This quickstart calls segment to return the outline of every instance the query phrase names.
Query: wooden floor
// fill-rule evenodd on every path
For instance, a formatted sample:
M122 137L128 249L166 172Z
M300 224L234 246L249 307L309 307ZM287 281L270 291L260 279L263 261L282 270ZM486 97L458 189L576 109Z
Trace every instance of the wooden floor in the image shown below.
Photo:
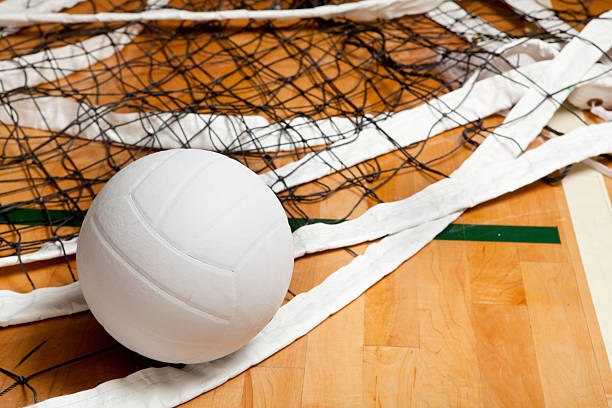
M583 271L562 187L538 183L465 213L457 222L480 224L558 226L562 244L546 244L434 241L415 256L352 303L291 346L220 387L188 403L185 407L245 406L314 407L362 406L375 407L601 407L612 405L612 375ZM296 290L318 283L337 268L349 262L352 256L342 249L297 260L292 287Z
M558 227L561 244L434 241L353 302L293 344L221 386L183 405L187 407L515 407L612 407L612 373L585 276L563 188L539 182L465 212L458 223ZM37 375L27 382L36 390L39 400L88 389L104 381L122 377L150 364L117 344L87 311L76 315L0 329L0 367L24 377L96 351L96 355ZM295 293L307 291L354 258L350 251L340 249L296 259L291 289ZM405 198L436 180L418 171L401 173L377 191L385 201ZM310 217L334 218L346 215L347 203L361 193L346 189L321 202L311 204L307 210ZM39 286L56 286L71 282L63 260L31 265L30 273ZM429 140L420 160L439 156L457 145L461 129ZM31 290L19 266L2 269L0 288L23 292ZM20 384L0 397L0 407L18 407L34 402L33 391ZM438 164L439 170L449 173L471 153L463 148ZM393 152L380 159L381 165L392 168L403 159ZM15 381L0 372L1 390ZM375 203L363 201L354 217ZM357 253L363 253L367 243L350 248ZM335 176L329 176L324 182L332 186Z
M612 376L580 260L562 188L539 183L468 212L457 222L481 224L558 226L562 244L541 244L435 241L351 304L291 346L215 390L188 403L185 407L233 406L328 407L348 406L421 407L602 407L612 404ZM292 287L298 288L318 283L337 268L351 260L351 254L339 250L297 260Z
M537 183L466 212L458 221L463 223L558 227L562 244L434 241L344 309L287 348L216 389L186 403L185 407L230 407L234 406L283 407L338 407L342 406L427 407L601 407L612 405L612 375L583 270L562 186ZM101 382L129 374L139 368L138 358L113 342L89 313L0 330L0 366L24 376L61 362L110 346L109 351L38 376L30 381L42 399L90 388ZM342 249L304 257L296 261L291 290L298 293L310 289L355 256ZM420 172L400 174L379 193L387 200L405 197L434 181ZM33 402L32 392L19 385L0 398L2 407L19 406ZM334 198L312 206L309 215L330 217L352 193L347 191ZM455 142L459 132L450 132L429 144L425 153L433 155ZM3 288L21 288L21 272L16 268L0 276ZM470 153L466 150L440 164L451 171ZM45 340L33 357L20 364L26 353ZM390 166L398 157L389 153L381 162ZM0 387L7 387L13 381L2 374ZM351 248L359 254L368 246L364 244Z

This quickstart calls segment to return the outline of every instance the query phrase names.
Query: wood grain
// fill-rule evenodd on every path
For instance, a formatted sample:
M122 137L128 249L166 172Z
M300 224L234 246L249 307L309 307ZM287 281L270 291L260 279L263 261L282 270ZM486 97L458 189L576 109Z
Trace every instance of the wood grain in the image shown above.
M249 406L243 395L245 388L245 378L251 375L249 371L231 379L222 386L208 392L180 406L186 408L216 408ZM251 407L252 405L252 398L251 400Z
M304 368L305 364L308 336L304 336L260 363L258 366L263 367L285 367ZM306 291L314 286L314 274L317 258L314 256L305 256L295 261L290 289L295 295ZM288 293L285 300L285 303L293 296Z
M363 367L364 379L364 394L363 407L404 407L415 406L415 383L419 354L418 350L413 348L401 347L365 346L363 355L364 361Z
M519 304L524 303L525 297L517 249L515 243L468 242L466 246L467 254L467 263L470 275L470 285L472 302L476 303L497 304Z
M365 311L364 320L365 332L364 345L419 347L418 302L418 296L416 279L417 275L413 269L409 267L410 263L406 263L394 272L379 282L365 294Z
M363 358L364 298L360 297L345 308L340 312L333 315L309 333L302 396L302 407L353 407L361 404L363 383L362 368ZM319 270L315 272L315 283L319 283L332 272L352 259L351 255L341 249L328 253Z
M470 318L471 302L469 292L469 280L465 263L464 242L454 242L434 241L423 250L424 254L413 265L418 276L420 343L420 357L417 371L416 386L418 390L417 403L421 406L453 406L462 407L481 406L481 384L476 342Z
M573 226L571 222L568 208L565 205L565 199L562 192L558 190L557 201L561 203L560 208L562 220L567 220L560 223L560 235L567 250L571 265L576 275L576 281L589 331L597 361L605 392L608 400L608 404L612 407L612 372L609 358L607 355L590 291L582 264L578 246L574 236ZM609 195L612 191L612 181L605 179Z
M184 405L189 407L228 406L365 406L464 406L468 407L511 406L606 406L611 392L612 377L581 266L562 190L539 182L486 205L486 212L480 206L461 217L460 222L559 226L562 244L523 244L435 241L346 308L337 313L302 339L227 383ZM0 330L0 342L4 345L0 364L24 376L58 363L115 344L88 312L73 316ZM32 379L41 399L90 388L101 382L129 374L139 368L128 351L118 346L103 354ZM340 249L298 259L290 289L297 293L307 290L350 261L354 255ZM325 217L345 209L342 202L356 193L348 191L344 197L309 207L310 215ZM57 272L47 275L32 268L37 283L61 284L69 279L66 270L47 263L42 268L56 268ZM6 394L5 406L19 406L33 402L31 393L20 385ZM4 286L24 291L29 289L19 270L7 270L0 277ZM18 361L37 345L47 340L31 359L16 368ZM408 176L384 194L401 194L402 183L410 183ZM13 381L2 375L2 385L9 386ZM357 253L363 252L366 244L352 248Z
M535 350L531 333L528 311L526 305L472 305L472 317L477 343L477 350L481 374L483 406L488 407L545 407L544 398L539 375Z
M607 403L593 348L579 295L573 270L567 263L538 263L526 262L521 264L530 319L544 396L547 406L605 406Z
M296 342L224 384L182 405L186 407L498 407L612 407L612 376L561 187L537 182L467 211L458 221L477 224L558 226L562 244L432 242L385 279ZM0 366L23 377L98 350L109 349L100 354L34 377L31 381L41 400L94 387L99 383L127 375L145 366L140 358L117 344L87 311L78 315L0 329ZM388 182L371 181L372 194L362 201L363 190L348 187L325 199L299 205L312 218L342 218L358 203L350 218L354 218L378 202L405 199L443 176L407 168ZM295 294L305 292L354 258L349 252L341 249L310 255L297 260L290 288ZM73 281L62 260L29 265L32 279L37 286L59 286ZM429 139L421 151L421 145L406 150L425 163L456 147L462 129ZM32 288L19 267L4 268L0 276L0 288L26 292ZM16 407L34 402L32 392L19 384L0 398L1 406ZM81 168L107 156L106 147L91 142L73 157ZM433 164L442 172L449 175L472 151L463 147ZM394 152L376 159L382 168L394 168L407 159L405 152ZM333 189L347 180L337 173L320 180ZM16 187L9 181L23 176L20 169L3 174L6 189ZM322 186L312 183L297 187L302 194L319 192ZM130 153L111 146L116 161L126 160ZM0 388L9 387L15 380L0 373ZM56 176L65 173L60 161L48 169ZM595 2L596 13L612 6L608 0ZM92 167L87 176L98 177L108 168ZM255 157L241 157L255 168L263 159ZM7 144L8 153L18 151L20 139ZM501 116L485 119L484 126L500 124ZM123 54L142 54L138 46L130 45ZM290 99L289 87L281 87L278 98ZM297 68L289 61L278 68L292 73ZM105 72L98 80L103 82L117 73ZM296 107L305 103L300 97L287 104ZM509 27L512 21L501 18L499 27ZM118 90L117 83L109 81L107 91ZM40 345L31 358L19 363L29 352ZM337 89L341 90L355 86L349 80ZM350 248L361 254L366 244ZM125 74L138 82L137 71ZM555 2L555 7L572 7L564 2ZM355 167L342 174L359 174ZM73 10L89 11L83 4ZM42 232L27 232L28 239ZM495 6L479 5L495 12ZM240 80L235 73L227 81ZM376 101L369 101L371 109L376 109ZM608 181L608 191L612 194L612 181ZM290 210L288 216L300 216ZM32 135L44 133L28 130Z
M557 190L562 188L560 185L550 186L540 181L538 181L519 190L516 194L508 196L508 202L514 214L513 218L518 225L543 226L556 226L562 221L559 208L559 204L556 199ZM517 246L520 261L545 262L566 262L568 258L564 247L556 244L544 244L534 245L522 243L518 243ZM537 191L536 195L532 192Z

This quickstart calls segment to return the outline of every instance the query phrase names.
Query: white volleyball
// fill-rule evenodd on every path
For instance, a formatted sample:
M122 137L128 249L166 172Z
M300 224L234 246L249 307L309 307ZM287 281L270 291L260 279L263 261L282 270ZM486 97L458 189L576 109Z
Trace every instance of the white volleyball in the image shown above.
M271 319L282 303L290 283L293 266L293 242L286 215L274 193L248 168L222 155L202 150L178 149L151 154L125 167L108 182L91 204L80 233L77 254L78 275L85 298L94 316L114 338L127 347L149 358L173 363L198 363L222 357L238 349L258 333Z

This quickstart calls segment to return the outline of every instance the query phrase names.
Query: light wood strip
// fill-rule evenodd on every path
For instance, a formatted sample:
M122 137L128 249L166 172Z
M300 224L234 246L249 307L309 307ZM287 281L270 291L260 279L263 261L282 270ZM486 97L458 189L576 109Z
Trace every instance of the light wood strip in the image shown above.
M362 373L363 357L364 297L361 296L339 312L333 315L309 333L308 340L304 378L302 406L307 407L353 407L361 404L363 381ZM349 262L353 257L342 249L327 253L321 260L315 272L315 285L320 282L331 273Z
M365 332L364 345L370 345L419 347L418 307L416 274L409 261L367 291L365 297Z
M524 303L524 290L517 249L515 243L471 242L466 243L468 269L470 274L470 285L472 302L487 304L519 304Z
M299 407L301 403L301 389L303 377L303 370L298 368L283 368L255 367L232 379L224 385L180 406L185 408L234 407L272 407L285 408Z
M563 185L585 274L590 288L591 295L608 355L612 352L612 317L609 313L612 309L612 277L610 273L612 266L612 236L610 232L612 228L612 208L601 174L583 165L577 165L573 172L563 180Z
M547 406L556 407L566 407L579 406L600 407L608 405L606 399L593 348L576 283L574 272L567 263L542 263L528 262L521 264L530 319L544 396Z
M419 354L418 349L403 347L365 346L364 351L364 364L363 368L364 376L364 396L363 407L408 407L415 406L415 384L417 364Z
M544 398L539 375L529 319L528 311L526 305L472 305L472 318L477 341L482 384L483 407L544 407Z
M231 379L221 386L190 401L180 406L184 408L214 408L237 407L245 407L243 399L243 395L247 373L244 373L232 379Z
M293 368L279 368L257 367L250 371L250 379L254 391L253 400L253 406L258 407L268 407L289 408L301 406L301 391L304 373L303 369Z
M513 218L517 225L538 226L558 226L561 218L557 201L556 196L562 189L560 183L553 186L548 185L541 181L538 181L519 190L516 194L508 195L508 202L513 213ZM525 262L567 262L568 258L565 248L558 244L540 244L518 243L516 245L520 261Z
M560 235L563 244L566 248L572 267L575 272L576 281L584 313L593 347L596 357L605 392L609 401L612 401L612 372L611 367L604 343L593 301L591 297L591 293L582 264L582 260L580 255L567 205L565 196L562 192L558 192L557 197L561 211L561 220L559 224ZM612 183L608 184L608 191L611 191Z
M257 365L263 367L289 367L304 368L305 364L306 352L308 336L304 336ZM313 287L314 272L316 265L317 256L306 256L295 260L290 290L297 295L308 290ZM285 304L291 297L290 293L286 295Z
M418 406L445 407L466 407L481 406L481 385L476 342L470 318L471 302L469 292L469 280L465 263L464 243L458 242L448 242L434 241L423 250L416 265L418 277L420 344L420 356L416 382Z

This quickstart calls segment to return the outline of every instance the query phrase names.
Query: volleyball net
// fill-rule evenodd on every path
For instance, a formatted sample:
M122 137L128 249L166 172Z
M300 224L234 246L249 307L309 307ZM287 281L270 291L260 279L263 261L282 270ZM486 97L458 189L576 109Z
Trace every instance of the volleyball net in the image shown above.
M343 2L318 0L169 1L165 0L21 2L4 0L0 5L0 268L22 271L14 286L0 291L0 324L22 324L87 310L79 289L75 259L80 224L96 193L123 167L142 156L162 149L185 148L216 150L252 168L278 196L294 229L295 256L381 239L320 285L301 294L293 291L271 324L247 346L226 358L201 365L151 368L80 394L47 400L47 405L113 401L127 405L154 401L162 407L178 404L218 385L300 337L356 297L423 247L466 209L559 171L566 174L571 164L612 151L612 126L608 123L612 101L612 20L604 2L567 2L547 4L531 0L436 2L413 0ZM592 111L584 127L548 141L535 141L543 133L560 133L546 125L556 110L572 108ZM30 379L73 363L71 358L39 372L22 375L7 367L0 370L8 379L0 400L20 386L39 399ZM390 198L383 191L391 179L410 173L422 173L429 187ZM144 384L148 377L177 391L170 395ZM342 202L326 214L320 202ZM132 371L159 363L148 362L135 365Z

